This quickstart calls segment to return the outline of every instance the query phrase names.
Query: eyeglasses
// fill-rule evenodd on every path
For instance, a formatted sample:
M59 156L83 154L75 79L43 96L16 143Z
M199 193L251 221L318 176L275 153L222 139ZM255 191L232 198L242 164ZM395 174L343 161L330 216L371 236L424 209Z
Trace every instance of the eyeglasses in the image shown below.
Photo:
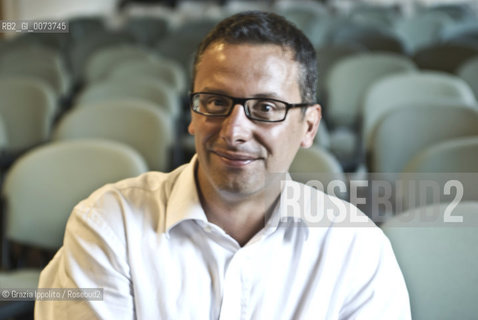
M292 104L279 100L267 98L237 98L219 94L203 92L199 92L190 94L190 101L192 110L197 113L210 117L227 117L232 111L234 106L239 104L244 107L245 113L248 119L265 122L279 122L285 120L287 114L290 108L306 107L312 105L311 103Z

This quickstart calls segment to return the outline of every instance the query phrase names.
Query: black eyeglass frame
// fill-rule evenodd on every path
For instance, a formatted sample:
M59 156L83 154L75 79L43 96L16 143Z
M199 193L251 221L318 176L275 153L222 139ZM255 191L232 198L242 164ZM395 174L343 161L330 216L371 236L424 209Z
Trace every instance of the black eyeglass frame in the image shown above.
M242 106L248 119L255 121L264 122L281 122L285 120L287 116L289 110L293 108L297 108L308 107L313 105L316 103L304 103L292 104L281 100L270 98L255 97L253 98L242 98L234 97L223 94L216 93L210 92L195 92L189 94L191 110L196 113L210 117L225 117L229 116L232 112L233 108L238 104ZM263 100L284 103L286 110L283 118L279 120L268 120L253 118L250 113L246 106L246 102L249 100ZM229 110L226 114L215 114L200 112L194 108L193 103L194 96L198 95L200 94L206 94L219 96L231 99L232 101L232 105Z

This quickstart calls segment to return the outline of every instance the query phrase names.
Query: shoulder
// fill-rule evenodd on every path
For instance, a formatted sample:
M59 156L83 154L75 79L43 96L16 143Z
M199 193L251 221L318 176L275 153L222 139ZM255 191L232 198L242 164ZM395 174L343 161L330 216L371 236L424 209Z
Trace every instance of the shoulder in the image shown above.
M137 194L160 193L168 194L174 186L179 176L183 171L186 164L169 173L153 171L145 173L139 176L122 180L115 183L105 185L94 192L86 200L87 203L93 203L105 196L111 193L118 193L125 197L131 196Z
M376 228L376 226L364 213L353 204L335 196L327 194L316 188L294 181L287 181L284 186L280 201L281 209L285 215L301 219L308 227L313 227L356 228L362 227Z
M146 228L147 225L149 230L157 230L159 224L163 223L166 210L167 203L179 177L184 170L186 165L169 173L155 172L148 172L136 177L130 178L106 185L96 190L88 197L77 204L73 210L68 223L70 228L75 227L88 228L95 229L97 233L113 232L118 237L124 238L124 231L128 229Z
M390 244L388 239L369 217L353 204L337 197L325 193L315 188L299 183L291 181L284 190L280 202L281 210L289 217L299 218L308 228L309 242L316 243L321 243L324 247L334 251L336 255L344 254L344 258L352 258L366 255L376 261L380 259L381 255L390 251Z
M108 184L96 190L86 199L79 203L78 207L88 209L88 208L100 205L106 200L113 198L120 201L126 201L129 203L134 203L139 201L144 203L144 200L151 197L157 198L158 201L166 199L171 192L178 178L183 171L186 165L184 165L169 173L158 172L154 171L148 172L136 177L125 179L114 183Z

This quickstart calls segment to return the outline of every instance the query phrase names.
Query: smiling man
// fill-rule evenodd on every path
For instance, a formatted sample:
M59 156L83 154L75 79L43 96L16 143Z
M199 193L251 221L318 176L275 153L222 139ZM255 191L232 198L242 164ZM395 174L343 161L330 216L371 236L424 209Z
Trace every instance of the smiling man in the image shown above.
M38 319L110 318L121 319L410 319L410 312L406 288L388 240L364 215L351 205L290 180L287 171L298 149L312 145L321 117L321 108L315 102L317 75L314 49L302 33L280 16L262 12L246 12L225 19L203 40L196 55L192 91L190 99L192 118L188 131L195 136L197 154L189 163L168 174L154 172L103 187L76 206L68 222L63 246L41 275L40 288L104 288L103 301L37 301L35 313ZM305 197L292 213L281 204L286 195L286 185L320 199L320 210L339 210L342 217L354 216L366 221L365 226L342 225L333 219L317 226L304 218L312 200Z
M188 131L195 136L198 157L197 180L201 196L201 201L209 221L220 226L231 236L243 245L264 226L265 217L280 193L280 181L274 181L272 173L286 172L300 146L307 147L311 145L319 124L320 116L320 107L312 102L303 104L298 80L300 67L295 60L291 49L272 44L238 44L216 41L207 47L197 61L192 99L193 117ZM251 99L239 99L235 101L233 97L247 97ZM285 101L297 103L292 105Z

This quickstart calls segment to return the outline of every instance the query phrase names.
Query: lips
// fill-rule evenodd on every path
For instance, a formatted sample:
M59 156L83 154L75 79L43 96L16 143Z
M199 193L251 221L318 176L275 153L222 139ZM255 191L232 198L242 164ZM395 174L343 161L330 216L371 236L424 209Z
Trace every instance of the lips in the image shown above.
M247 153L231 151L217 150L213 150L212 153L219 157L219 158L222 162L228 166L235 167L243 167L248 165L257 160L261 159L261 158L251 154Z

